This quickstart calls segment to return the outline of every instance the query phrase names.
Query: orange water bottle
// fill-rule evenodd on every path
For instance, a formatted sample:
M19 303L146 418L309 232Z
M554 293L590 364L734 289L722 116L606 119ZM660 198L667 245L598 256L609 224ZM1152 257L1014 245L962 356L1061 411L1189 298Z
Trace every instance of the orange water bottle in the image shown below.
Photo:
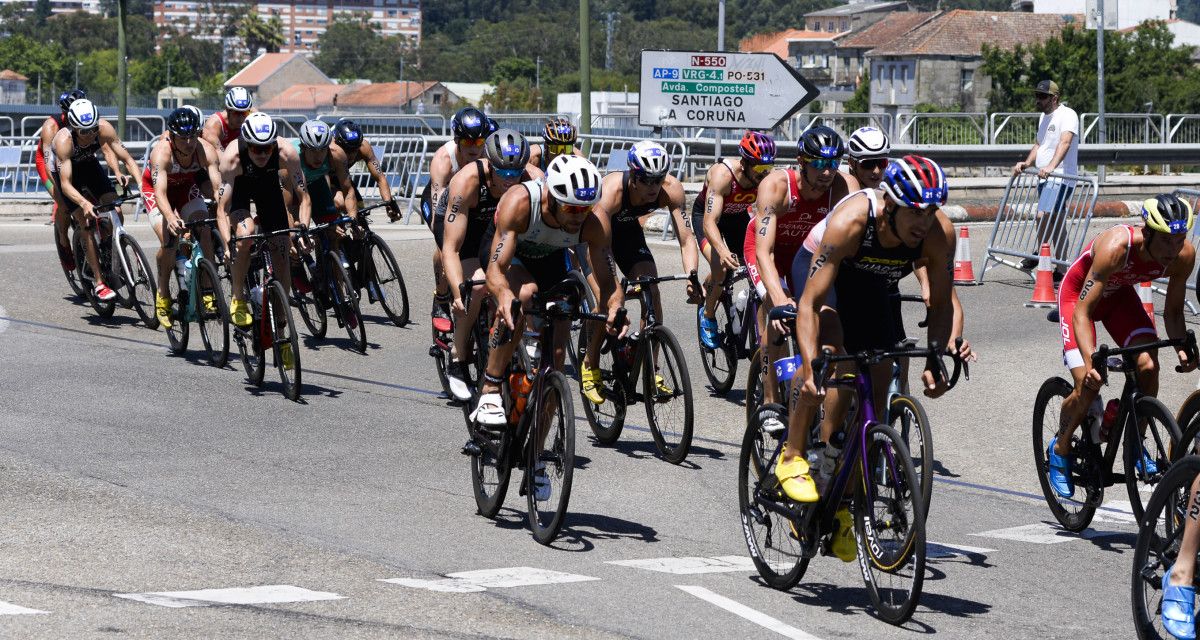
M511 423L516 424L520 419L524 411L530 391L532 390L532 381L522 372L514 372L509 375L509 383L512 395L513 407L509 417Z

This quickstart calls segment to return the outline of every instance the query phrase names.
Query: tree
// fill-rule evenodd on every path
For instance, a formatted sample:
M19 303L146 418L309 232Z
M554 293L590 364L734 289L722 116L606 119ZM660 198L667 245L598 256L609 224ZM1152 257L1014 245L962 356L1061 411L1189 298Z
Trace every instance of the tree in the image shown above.
M163 49L160 55L133 61L130 66L131 93L144 95L155 94L166 86L191 86L197 83L198 77L177 46L168 43Z
M171 44L179 50L180 55L198 76L208 76L221 71L222 46L218 43L206 40L200 40L189 35L185 35L170 39Z
M34 19L36 26L41 27L45 25L46 21L52 14L52 8L49 0L37 0L34 11Z
M251 56L257 56L260 48L269 53L278 52L284 43L283 26L281 18L277 15L273 15L267 20L262 19L252 5L248 10L243 12L236 26L236 33L244 42Z
M868 113L870 110L870 78L869 69L864 68L854 92L851 98L845 103L844 107L846 113Z
M542 111L544 97L528 78L519 78L511 80L503 80L497 83L493 91L484 95L481 102L487 111L500 113L535 112Z
M495 83L509 82L521 79L532 81L536 80L537 69L535 61L527 58L512 56L497 61L493 67L492 80Z
M395 64L399 56L399 38L382 38L367 21L349 14L338 14L333 23L329 25L318 41L318 53L312 62L330 77L347 79L366 78L376 81L394 81L399 76Z
M0 38L0 69L8 68L33 78L40 74L50 83L61 83L65 64L61 45L36 41L21 35L15 35L7 38Z

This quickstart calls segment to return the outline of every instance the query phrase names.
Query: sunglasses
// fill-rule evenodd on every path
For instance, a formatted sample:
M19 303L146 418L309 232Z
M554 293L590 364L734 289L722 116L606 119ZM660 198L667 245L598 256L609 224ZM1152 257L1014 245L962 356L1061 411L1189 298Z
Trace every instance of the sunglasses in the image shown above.
M839 167L841 162L840 158L806 158L802 160L807 166L819 171L830 170L835 170Z
M522 175L524 170L521 168L506 169L496 168L495 172L502 180L511 182L519 179Z
M885 169L890 161L886 158L878 158L876 159L867 159L858 161L858 166L866 170L871 171Z
M267 154L271 153L274 148L274 145L248 145L248 150L252 153L263 154Z
M471 147L481 147L486 143L484 138L473 139L465 138L460 138L457 142L461 145Z
M649 186L654 186L661 185L665 180L667 176L643 176L635 175L634 180L641 184Z
M93 135L99 132L99 125L93 127L87 128L79 128L75 130L77 134L84 135Z
M576 216L585 214L589 212L593 209L593 205L581 205L558 203L562 211L567 214Z
M550 154L557 155L567 155L572 154L574 150L574 146L570 144L548 144L547 149Z

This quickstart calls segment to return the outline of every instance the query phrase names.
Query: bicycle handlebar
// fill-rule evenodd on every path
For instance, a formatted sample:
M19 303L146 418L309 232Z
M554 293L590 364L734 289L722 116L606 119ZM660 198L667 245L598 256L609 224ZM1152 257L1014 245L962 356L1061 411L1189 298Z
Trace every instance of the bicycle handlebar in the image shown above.
M323 230L333 226L340 226L354 221L348 216L344 215L328 222L315 225L306 230L310 232Z
M108 203L98 204L93 207L93 211L98 213L116 210L116 208L128 202L135 201L141 197L139 193L127 193L126 195L119 197Z
M264 240L274 237L296 233L302 233L305 229L292 227L286 228L268 232L264 232L239 236L235 234L231 239L231 242L237 242L243 240Z
M1198 358L1198 350L1194 330L1188 329L1184 337L1134 345L1120 348L1111 348L1103 344L1094 351L1091 357L1092 368L1100 374L1103 384L1107 384L1110 365L1108 361L1110 357L1121 357L1125 359L1129 356L1151 350L1167 347L1183 347L1189 362L1196 362ZM1176 372L1183 372L1181 367L1175 366ZM1126 366L1122 367L1122 371L1127 370Z
M369 215L369 212L375 209L385 207L390 204L395 202L394 200L390 201L385 200L370 206L358 209L357 208L357 213L361 215Z
M689 280L694 286L699 286L699 280L696 271L685 274L679 274L653 277L649 276L645 276L633 279L622 278L621 284L623 289L627 291L634 287L656 284L663 282L679 280Z
M935 340L925 348L909 348L890 350L867 350L852 354L836 355L826 349L813 365L814 378L819 385L823 385L829 365L840 361L853 361L864 367L887 360L906 358L926 358L928 363L936 363L937 379L946 381L949 389L954 388L962 375L969 380L969 364L958 355L957 351L961 350L964 340L960 337L955 340L955 353L941 347ZM948 371L943 360L943 356L949 356L954 360L953 373Z

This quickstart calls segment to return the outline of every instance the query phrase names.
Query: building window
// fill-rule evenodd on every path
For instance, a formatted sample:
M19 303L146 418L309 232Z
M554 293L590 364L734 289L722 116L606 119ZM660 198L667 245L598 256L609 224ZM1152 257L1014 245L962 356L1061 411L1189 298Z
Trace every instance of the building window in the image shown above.
M960 91L964 93L969 93L973 92L973 83L974 69L961 69Z
M841 20L840 29L841 31L845 31L848 30L848 22L845 18Z
M432 101L435 106L441 104L442 99L442 95L439 93L433 93L432 96Z
M827 28L826 30L830 32L834 32L834 22L831 20L827 22Z

